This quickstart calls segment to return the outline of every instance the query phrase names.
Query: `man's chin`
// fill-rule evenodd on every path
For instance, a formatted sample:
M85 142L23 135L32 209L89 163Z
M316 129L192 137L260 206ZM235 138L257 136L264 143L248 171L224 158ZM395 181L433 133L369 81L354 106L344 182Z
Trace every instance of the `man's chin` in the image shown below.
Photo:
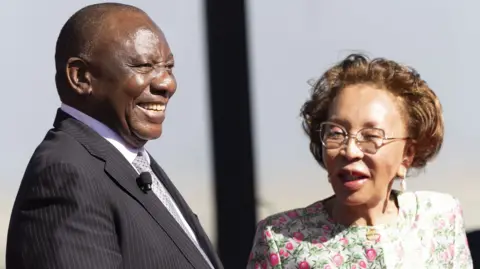
M155 140L161 137L162 133L162 129L161 126L157 128L141 129L133 130L132 132L135 139L144 144L149 141L151 140Z
M128 145L134 148L140 148L144 146L148 141L158 139L162 134L162 124L153 124L149 122L134 121L130 121L130 122L123 131L121 135Z

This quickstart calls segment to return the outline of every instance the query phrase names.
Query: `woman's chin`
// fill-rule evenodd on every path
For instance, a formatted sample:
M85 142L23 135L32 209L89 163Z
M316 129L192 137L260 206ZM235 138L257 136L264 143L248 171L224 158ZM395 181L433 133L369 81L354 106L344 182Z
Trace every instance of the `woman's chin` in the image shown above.
M369 200L365 196L358 192L353 192L355 193L347 193L349 194L342 193L336 194L336 200L342 204L346 205L347 206L357 206L365 204Z

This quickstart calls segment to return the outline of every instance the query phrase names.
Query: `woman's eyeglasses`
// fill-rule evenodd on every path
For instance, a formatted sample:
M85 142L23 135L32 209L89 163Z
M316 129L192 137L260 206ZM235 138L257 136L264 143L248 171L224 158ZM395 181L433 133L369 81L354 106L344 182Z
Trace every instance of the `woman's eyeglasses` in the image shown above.
M366 153L371 154L375 154L379 148L383 146L386 142L394 140L402 140L409 139L408 137L398 138L386 137L384 129L366 127L360 130L355 134L348 134L344 127L338 124L330 122L325 122L320 125L320 138L323 145L326 149L336 149L341 147L346 144L349 138L354 138L359 149Z

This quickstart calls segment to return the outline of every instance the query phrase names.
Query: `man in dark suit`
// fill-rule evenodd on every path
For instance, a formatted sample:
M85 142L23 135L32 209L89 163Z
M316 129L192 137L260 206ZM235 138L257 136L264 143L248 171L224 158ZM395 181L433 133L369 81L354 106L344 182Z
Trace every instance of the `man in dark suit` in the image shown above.
M173 73L174 59L164 35L157 25L140 9L123 4L105 3L85 7L73 15L62 28L56 45L56 84L62 104L54 122L54 128L50 130L31 158L20 186L12 213L8 232L6 262L8 269L21 268L72 268L76 269L141 268L195 268L199 269L222 268L221 263L197 218L162 169L144 149L146 142L161 136L166 106L176 89L176 82Z

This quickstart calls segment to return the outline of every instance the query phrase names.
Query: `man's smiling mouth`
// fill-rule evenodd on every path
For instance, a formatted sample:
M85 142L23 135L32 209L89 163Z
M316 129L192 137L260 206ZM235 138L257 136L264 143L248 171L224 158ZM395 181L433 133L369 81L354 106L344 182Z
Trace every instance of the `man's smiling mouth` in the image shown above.
M164 112L166 107L164 104L146 103L141 103L137 105L137 106L148 111L160 112Z

